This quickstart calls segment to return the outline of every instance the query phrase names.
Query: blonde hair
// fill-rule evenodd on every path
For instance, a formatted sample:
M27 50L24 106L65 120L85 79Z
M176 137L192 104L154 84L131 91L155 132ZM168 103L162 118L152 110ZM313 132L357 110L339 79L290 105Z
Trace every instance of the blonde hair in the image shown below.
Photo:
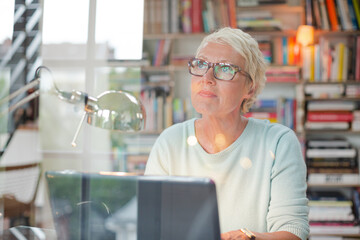
M226 44L230 46L245 59L245 65L244 70L249 73L253 81L252 84L249 80L247 85L253 89L254 93L251 98L246 100L243 104L242 109L242 113L246 113L253 104L255 102L256 98L265 86L266 79L265 74L267 66L263 55L259 48L257 41L252 37L248 34L239 29L235 29L228 27L224 27L210 34L203 39L198 48L196 52L196 56L198 55L201 49L205 47L208 42L213 42L217 43Z

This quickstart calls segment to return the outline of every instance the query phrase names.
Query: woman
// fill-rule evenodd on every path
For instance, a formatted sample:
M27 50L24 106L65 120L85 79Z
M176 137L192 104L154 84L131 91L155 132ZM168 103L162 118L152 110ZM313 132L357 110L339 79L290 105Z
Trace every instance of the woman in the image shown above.
M265 120L248 119L241 115L247 112L265 85L265 76L266 64L256 41L249 35L238 29L223 28L204 38L196 53L196 57L189 61L189 71L191 75L191 96L193 107L203 116L198 119L193 119L172 126L164 131L157 140L150 154L145 174L150 175L173 175L210 177L216 182L222 239L254 239L251 234L256 235L256 240L269 239L283 240L300 239L307 239L309 230L306 191L306 168L297 137L291 129L279 124L272 124Z

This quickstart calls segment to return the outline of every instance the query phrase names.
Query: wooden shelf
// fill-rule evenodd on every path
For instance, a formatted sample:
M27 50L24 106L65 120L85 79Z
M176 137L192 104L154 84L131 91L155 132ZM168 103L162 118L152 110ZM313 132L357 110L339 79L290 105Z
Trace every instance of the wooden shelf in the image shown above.
M336 31L316 30L315 33L315 37L340 37L338 36L347 37L360 35L360 31L349 30L345 31Z
M350 135L359 135L360 133L360 131L344 130L335 130L331 129L317 130L306 130L305 128L304 133L309 135L310 134L333 134Z
M334 183L316 184L312 183L308 183L308 187L319 187L324 188L322 187L330 188L345 187L349 188L356 187L360 187L360 183L356 184L355 183L353 184L348 184Z
M314 82L304 81L302 82L306 85L360 85L360 81L350 80L349 81L343 82Z
M323 233L325 234L310 234L310 236L334 236L349 237L360 237L360 234L347 234L343 233L335 234L329 234Z
M256 10L256 11L260 10L264 10L274 12L279 12L284 13L282 12L293 13L304 13L304 7L300 5L301 6L293 6L286 4L263 4L265 5L247 6L237 6L237 10L240 12L243 11Z
M343 96L339 97L325 98L323 98L306 97L305 96L305 101L335 101L333 100L340 101L360 101L360 97L350 97Z
M195 38L201 39L210 33L159 33L157 34L145 34L143 37L145 41L147 40L168 39L173 40L190 38L191 39L197 39ZM285 30L281 31L244 31L253 36L261 35L261 36L265 35L273 37L280 36L296 36L296 30Z

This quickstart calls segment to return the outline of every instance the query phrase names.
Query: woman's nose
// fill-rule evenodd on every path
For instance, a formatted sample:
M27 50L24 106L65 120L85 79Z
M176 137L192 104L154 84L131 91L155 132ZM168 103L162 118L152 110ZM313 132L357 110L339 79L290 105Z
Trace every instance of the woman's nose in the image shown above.
M214 70L211 66L211 68L209 68L207 72L206 72L202 78L205 83L208 84L215 84L216 82L216 80L214 76Z

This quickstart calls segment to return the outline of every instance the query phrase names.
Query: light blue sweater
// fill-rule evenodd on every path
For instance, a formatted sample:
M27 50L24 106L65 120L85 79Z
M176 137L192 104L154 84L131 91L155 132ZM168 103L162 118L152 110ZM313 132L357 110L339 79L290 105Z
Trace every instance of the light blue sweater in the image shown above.
M296 136L292 130L280 124L272 124L268 121L249 118L249 122L240 137L231 145L223 151L213 154L207 153L194 139L195 134L194 119L172 126L164 131L157 140L150 154L145 173L149 175L168 175L209 177L215 180L218 200L221 232L225 232L245 228L257 232L288 231L305 240L308 236L309 231L307 198L306 197L306 168L301 151L300 145Z

